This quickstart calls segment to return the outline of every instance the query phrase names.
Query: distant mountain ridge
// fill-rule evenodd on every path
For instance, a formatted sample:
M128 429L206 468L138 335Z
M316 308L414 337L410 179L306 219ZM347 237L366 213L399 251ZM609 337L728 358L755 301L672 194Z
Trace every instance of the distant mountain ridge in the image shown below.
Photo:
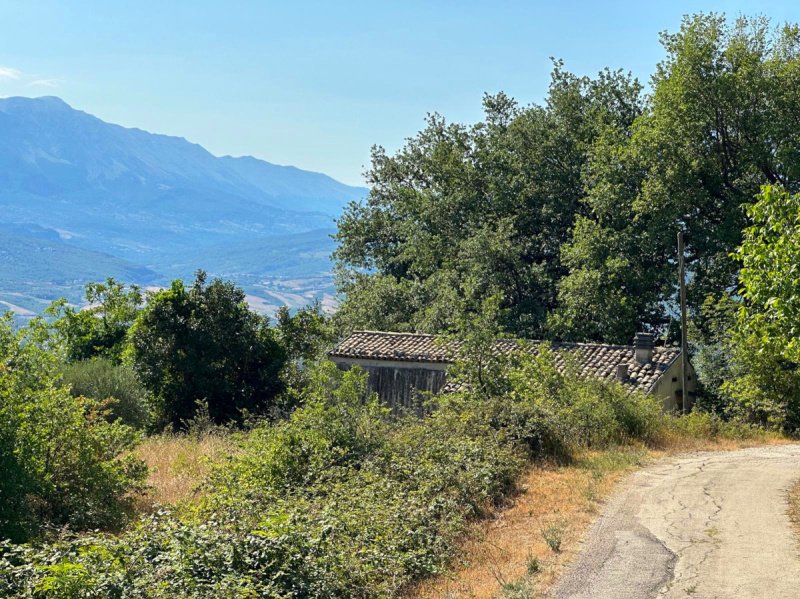
M98 269L79 266L93 255L99 264L113 264L115 272L152 284L178 274L187 278L194 269L220 264L219 276L237 275L251 281L250 293L257 293L257 276L277 280L286 273L269 265L270 256L292 255L294 234L308 261L298 260L275 261L293 265L291 277L306 276L318 282L331 274L329 261L319 257L333 248L329 235L345 204L365 198L367 189L345 185L324 174L273 164L251 157L214 156L201 146L182 139L111 124L73 108L57 97L27 98L0 98L0 267L20 278L19 288L35 288L38 301L48 282L36 277L55 277L52 267L38 263L57 253L72 255L57 268L75 271L58 273L60 291L67 280L81 283ZM26 265L3 265L10 257L21 258L14 246L28 248L31 263L26 271L40 274L25 278ZM12 275L0 279L0 302L4 291L20 294ZM30 247L47 243L48 252L33 252ZM330 293L330 288L307 290L312 294ZM270 248L261 257L257 248Z
M200 187L243 196L259 204L296 211L316 211L331 215L339 214L345 203L364 196L365 189L345 185L323 174L301 170L295 167L275 165L249 156L236 158L230 156L216 157L199 145L178 137L167 136L107 123L87 113L73 109L57 97L28 98L14 97L0 100L0 189L48 196L84 192L88 189L111 191L135 198L151 193L162 193L171 189Z

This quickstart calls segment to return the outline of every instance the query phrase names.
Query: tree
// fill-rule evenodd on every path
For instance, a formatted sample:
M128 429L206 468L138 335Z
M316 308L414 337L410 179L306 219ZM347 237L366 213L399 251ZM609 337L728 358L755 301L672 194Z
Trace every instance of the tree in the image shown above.
M717 14L686 17L678 33L661 35L668 56L655 69L651 102L630 129L609 128L594 142L583 178L587 189L583 216L578 218L571 241L561 251L570 273L559 285L559 308L551 325L568 336L627 342L639 326L663 328L668 324L670 304L675 296L675 237L678 230L685 231L687 268L692 275L689 291L690 308L697 317L705 297L735 287L739 264L730 256L742 239L746 218L741 206L751 201L763 183L779 183L796 192L800 183L800 130L797 126L800 98L794 91L800 84L800 33L795 25L772 31L766 19L738 19L733 25Z
M278 341L284 349L286 360L280 376L286 390L281 397L281 408L287 410L294 408L301 403L306 390L310 384L310 377L315 365L324 359L326 351L333 345L335 337L331 319L323 313L320 304L317 302L312 305L299 310L293 315L286 306L280 308L276 315L276 324L275 328Z
M53 325L58 337L64 341L68 361L77 361L99 356L105 356L118 364L120 360L127 332L142 306L144 299L140 288L136 285L126 286L109 277L104 283L88 283L85 288L85 297L88 307L82 309L67 305L66 300L62 299L55 302L48 308L48 314L54 318Z
M733 408L740 417L765 425L784 428L793 432L800 430L800 193L793 195L778 187L765 186L755 203L748 207L747 213L753 224L744 231L744 241L735 255L742 267L740 273L742 304L733 333L731 348L733 355L734 377L723 386L734 400Z
M747 218L742 209L765 183L779 183L791 192L800 189L800 94L800 29L794 25L772 30L767 19L740 19L730 24L723 16L703 14L686 18L678 32L661 36L667 54L652 77L652 94L645 98L637 81L619 72L606 70L594 79L570 75L556 62L546 104L522 108L504 94L484 98L485 120L472 126L448 123L438 115L429 116L427 127L392 156L376 147L368 177L372 189L365 204L353 204L339 222L337 259L339 291L346 296L337 319L344 330L361 327L437 332L455 329L461 312L477 314L484 298L498 293L503 299L503 330L522 336L629 343L637 329L668 330L676 294L675 233L685 233L690 312L699 318L705 296L735 290L739 265L730 255L740 243Z
M448 378L471 392L476 398L487 399L500 396L509 390L508 372L515 363L515 351L507 355L497 351L497 345L502 336L502 331L499 325L501 314L500 306L501 298L495 295L487 298L476 315L466 315L462 317L455 332L440 338L436 342L453 348L455 361L448 371Z
M608 125L626 129L641 110L641 85L619 72L604 71L596 80L573 76L556 62L546 105L522 108L504 93L484 97L485 120L472 126L448 123L439 115L430 115L425 129L392 157L381 148L374 148L368 179L372 187L366 204L352 204L338 223L336 258L341 292L346 296L337 319L345 329L358 327L437 332L456 328L461 315L479 313L484 298L498 293L503 299L504 328L521 335L536 336L543 334L546 314L555 307L558 281L566 272L560 257L560 246L567 241L584 193L581 177L592 142Z
M145 309L140 313L129 333L128 358L140 379L160 403L161 416L164 422L178 428L194 415L199 401L206 402L210 417L217 423L241 420L243 411L265 411L281 388L279 373L285 362L285 354L267 320L251 311L246 304L244 291L231 283L216 279L207 285L205 272L199 271L192 286L186 289L182 281L175 281L170 288L152 294Z

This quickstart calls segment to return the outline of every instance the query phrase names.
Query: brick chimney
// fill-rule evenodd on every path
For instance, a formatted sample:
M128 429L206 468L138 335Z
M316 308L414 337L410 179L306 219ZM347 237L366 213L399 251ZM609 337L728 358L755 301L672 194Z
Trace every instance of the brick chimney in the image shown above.
M653 334L644 332L637 332L634 338L634 355L637 362L644 364L651 362L653 357L654 339Z

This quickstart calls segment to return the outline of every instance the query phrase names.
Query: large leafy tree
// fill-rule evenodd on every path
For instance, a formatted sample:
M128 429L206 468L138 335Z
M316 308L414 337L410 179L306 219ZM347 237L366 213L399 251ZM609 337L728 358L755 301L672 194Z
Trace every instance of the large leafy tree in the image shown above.
M800 431L800 194L791 195L783 189L767 186L747 212L753 224L746 229L743 243L736 255L742 266L740 275L742 304L729 346L732 355L733 375L722 387L732 399L732 409L736 415L763 425L780 426L792 432Z
M739 264L730 255L739 244L748 219L742 207L754 197L763 183L778 183L795 190L800 184L800 97L800 35L796 26L773 30L766 19L738 19L733 25L717 14L686 17L679 32L661 36L668 56L658 66L652 81L653 92L648 108L630 130L608 128L592 147L585 175L585 214L578 217L571 242L563 248L563 258L571 273L559 284L559 312L550 320L554 328L570 336L626 341L641 324L662 327L669 321L669 303L675 292L675 237L678 230L685 231L687 265L691 274L690 305L696 312L708 294L735 287Z
M262 411L270 407L281 386L279 374L285 360L285 354L267 320L251 311L246 304L244 291L233 284L217 279L208 284L202 270L188 289L181 281L175 281L170 288L153 294L130 330L128 355L137 375L159 401L162 419L178 428L194 416L199 402L206 402L210 417L217 423L239 420L244 411Z
M687 243L685 256L690 274L690 308L697 317L706 295L735 289L739 265L730 255L740 243L747 218L743 208L766 182L797 191L800 179L800 33L797 27L772 28L766 19L739 19L732 23L714 14L687 17L678 32L661 36L667 57L658 65L646 101L637 82L619 73L606 71L593 80L571 76L557 63L545 105L521 108L503 94L485 98L486 118L472 127L446 123L440 116L431 116L427 127L392 157L377 147L368 176L373 189L365 206L352 206L338 224L340 289L346 296L339 319L344 328L365 327L438 331L452 328L460 314L478 311L483 297L500 294L505 328L520 335L627 342L642 326L664 331L670 325L676 289L676 233L683 230Z
M570 75L557 62L545 105L522 107L502 93L484 98L485 120L471 127L447 122L436 114L429 117L427 127L393 156L375 147L368 177L372 189L365 205L352 204L339 222L337 259L341 290L347 297L338 317L344 328L363 327L437 331L453 328L463 314L478 311L485 296L500 295L505 327L523 335L541 336L547 312L555 307L558 280L566 274L560 251L575 220L584 209L581 175L594 140L608 127L627 129L642 110L641 88L636 81L618 72L604 72L595 80Z

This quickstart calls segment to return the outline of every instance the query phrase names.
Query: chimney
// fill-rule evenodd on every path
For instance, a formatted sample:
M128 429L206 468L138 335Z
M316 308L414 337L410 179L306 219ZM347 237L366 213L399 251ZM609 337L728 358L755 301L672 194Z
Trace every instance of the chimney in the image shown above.
M616 380L620 382L624 382L628 376L628 368L627 364L618 364L616 368Z
M634 353L636 361L641 364L645 364L651 361L653 356L654 338L652 333L639 332L635 334L634 343Z

